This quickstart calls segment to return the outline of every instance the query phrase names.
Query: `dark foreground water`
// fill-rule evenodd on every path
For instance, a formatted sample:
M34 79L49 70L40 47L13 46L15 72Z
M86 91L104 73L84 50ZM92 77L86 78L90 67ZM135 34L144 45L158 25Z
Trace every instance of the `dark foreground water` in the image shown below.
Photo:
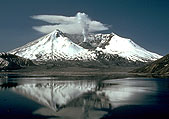
M13 75L11 76L5 76L0 79L0 119L97 119L101 118L106 119L106 118L113 119L169 119L169 79L159 79L137 78L132 78L114 79L102 77L61 77L21 77Z

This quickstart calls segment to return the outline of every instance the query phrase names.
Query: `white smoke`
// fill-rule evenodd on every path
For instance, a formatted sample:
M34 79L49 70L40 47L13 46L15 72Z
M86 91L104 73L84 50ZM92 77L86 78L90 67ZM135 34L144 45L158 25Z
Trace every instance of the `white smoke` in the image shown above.
M47 22L48 23L52 23L49 25L37 26L33 26L33 30L34 29L42 33L49 33L56 29L58 29L65 33L74 34L83 34L84 38L84 42L88 41L87 40L87 37L88 33L93 32L101 31L106 30L108 30L108 27L102 23L98 21L91 20L88 16L87 14L78 12L75 16L70 17L58 15L36 15L31 17L31 18Z
M76 16L79 24L82 26L82 32L84 39L83 43L84 42L88 41L87 40L87 38L89 30L89 23L90 19L87 17L89 16L84 13L82 13L78 12Z

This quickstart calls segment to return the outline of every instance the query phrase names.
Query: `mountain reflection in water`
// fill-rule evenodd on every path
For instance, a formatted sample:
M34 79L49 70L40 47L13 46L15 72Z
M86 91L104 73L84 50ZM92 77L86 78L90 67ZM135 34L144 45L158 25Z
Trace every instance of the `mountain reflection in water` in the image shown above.
M57 117L62 118L73 118L96 119L104 117L105 118L111 118L112 114L118 119L118 115L122 115L119 113L113 113L113 110L117 110L119 107L136 105L140 105L144 107L146 105L161 106L165 105L163 109L167 114L169 111L169 95L168 90L169 92L169 81L165 79L146 79L142 78L136 79L107 79L103 78L104 80L93 77L75 77L76 81L71 77L64 77L64 79L61 77L57 78L53 77L48 77L44 78L40 77L33 78L9 77L11 78L5 78L0 80L0 86L1 92L6 91L6 93L11 92L10 95L18 94L42 106L33 110L31 114L35 114L44 115L42 114L50 115L50 117L43 116L43 118L55 118ZM133 116L129 114L125 116L121 118L128 118ZM0 114L2 114L2 109L0 109ZM4 97L1 93L0 97ZM151 118L152 114L148 117ZM0 105L1 103L4 101L0 101ZM14 101L9 103L15 103ZM15 108L17 111L17 105ZM47 107L44 110L44 106ZM10 118L8 114L7 118ZM19 100L24 102L24 100ZM5 98L8 100L8 97Z

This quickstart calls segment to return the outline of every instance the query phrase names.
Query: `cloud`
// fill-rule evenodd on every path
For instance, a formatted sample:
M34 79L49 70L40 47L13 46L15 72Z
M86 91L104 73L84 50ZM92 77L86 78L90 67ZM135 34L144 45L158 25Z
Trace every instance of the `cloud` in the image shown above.
M108 27L104 24L98 21L91 20L85 13L82 13L78 12L75 16L67 17L69 16L52 15L37 15L30 17L37 20L45 21L51 25L34 26L33 25L33 29L34 29L42 33L46 33L44 34L51 32L56 29L58 29L65 33L76 34L84 34L84 35L88 33L89 32L94 32L108 30Z

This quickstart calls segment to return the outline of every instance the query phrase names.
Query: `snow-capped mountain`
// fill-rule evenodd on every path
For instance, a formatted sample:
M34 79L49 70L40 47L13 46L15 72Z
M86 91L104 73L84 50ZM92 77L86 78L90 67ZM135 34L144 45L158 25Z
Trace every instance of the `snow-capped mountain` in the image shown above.
M69 38L65 37L63 33L62 32L58 30L54 30L54 31L45 36L38 39L14 50L10 51L11 54L14 54L28 59L35 60L60 60L64 59L69 60L73 60L77 59L80 60L93 59L95 56L96 55L87 49L84 49L84 48L72 42Z
M130 39L121 37L114 33L110 33L112 34L89 34L88 37L90 45L94 47L96 51L101 51L106 54L110 54L114 55L115 54L119 56L127 59L133 61L139 61L144 62L153 61L163 57L155 53L148 51L145 49L141 47L135 43ZM75 35L66 34L67 38L68 37L74 42L78 43L78 44L83 41L83 36L77 35L73 34Z
M162 56L159 55L146 50L135 43L130 39L124 38L121 37L113 33L111 34L98 34L94 36L98 39L101 39L101 41L99 45L96 49L96 50L101 51L105 52L103 53L116 54L120 56L129 60L135 61L139 61L143 62L152 61L156 60L162 57Z
M131 40L126 38L123 38L113 33L109 34L89 34L88 37L88 43L81 43L83 37L79 35L72 34L65 34L58 30L54 30L54 31L45 36L38 39L23 46L13 50L9 52L9 53L17 55L28 59L40 61L55 60L85 60L98 60L99 56L104 54L104 57L109 56L118 55L118 56L134 62L137 61L144 62L153 61L158 59L162 57L161 56L155 53L146 50L135 43Z

